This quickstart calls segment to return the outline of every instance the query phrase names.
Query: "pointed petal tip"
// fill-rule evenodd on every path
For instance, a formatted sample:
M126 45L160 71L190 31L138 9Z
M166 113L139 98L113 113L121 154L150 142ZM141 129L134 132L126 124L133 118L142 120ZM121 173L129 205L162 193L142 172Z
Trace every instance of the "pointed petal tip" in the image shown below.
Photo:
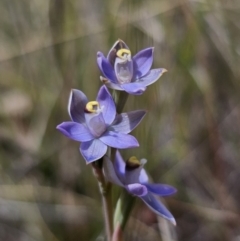
M97 52L97 57L100 57L104 54L100 51Z
M99 89L104 89L105 90L110 94L107 87L104 85Z
M91 160L89 161L84 158L84 159L86 163L86 165L92 164L94 162L98 160L99 159L93 160Z
M153 53L155 48L156 47L148 47L144 49L141 50L152 50Z
M102 93L109 95L110 95L108 88L107 89L106 85L102 85L99 90L98 93L98 97L100 94L104 94ZM100 76L100 80L104 80L102 81L104 83L103 81L106 80L109 80L103 77L102 79ZM105 93L103 92L107 92Z
M72 88L71 91L72 92L79 91L76 89Z
M122 39L118 38L119 39L115 42L110 50L110 53L120 42L124 44L122 45L126 45L124 46L128 48L126 44Z
M140 162L143 167L147 162L147 159L143 158L139 160L141 161Z
M74 94L77 94L80 90L72 88L70 91L69 100L68 104L71 104L72 99Z
M63 126L65 122L61 122L63 123L57 125L56 128L57 130L61 131L65 131L63 127L62 129L62 124Z
M143 109L142 111L144 112L143 117L148 113L148 110Z
M154 53L155 47L149 47L152 49L152 53Z
M64 122L56 126L56 129L66 136L68 136L68 135L67 131L63 128L62 129L62 125L64 125Z
M111 82L106 78L102 76L100 76L100 81L104 84Z
M129 148L135 148L140 146L140 145L138 141L134 136L130 135L128 136L131 136L135 141L136 142L131 144L133 145L129 146Z
M117 39L116 43L123 42L125 44L126 44L122 39L118 38L118 41Z
M74 94L75 96L76 94L76 96L80 94L84 96L85 98L85 94L80 90L73 88L70 90L69 101L69 103L72 99Z
M129 149L131 148L135 148L140 146L141 145L137 142L135 143L134 143L128 146L129 147L125 147L123 148L119 147L119 149L124 149L129 148Z
M174 190L175 191L171 194L174 195L179 191L175 188L173 188Z
M94 162L102 158L97 158L90 160L88 160L83 157L86 163L86 165L92 164Z
M170 218L169 220L175 227L176 225L176 220L174 218Z
M164 68L162 69L162 73L164 73L168 72L168 70Z

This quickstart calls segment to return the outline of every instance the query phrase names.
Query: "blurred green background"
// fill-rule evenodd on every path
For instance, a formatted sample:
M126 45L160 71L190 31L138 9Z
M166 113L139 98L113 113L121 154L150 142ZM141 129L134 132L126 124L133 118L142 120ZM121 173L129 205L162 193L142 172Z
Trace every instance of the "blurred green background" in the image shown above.
M0 241L86 241L91 240L102 241L104 232L101 202L97 184L92 175L91 167L86 165L78 150L79 144L66 138L55 129L57 124L70 119L67 112L68 98L71 88L81 89L93 101L101 84L99 80L100 72L96 64L96 51L102 51L105 55L118 38L125 40L134 54L145 47L154 46L154 67L163 67L169 70L157 83L149 87L142 96L130 96L124 110L147 109L148 113L144 120L133 133L140 142L140 148L123 151L123 156L135 155L139 158L145 157L148 161L146 168L155 182L167 183L177 187L178 193L173 197L164 199L177 221L176 227L158 218L139 201L134 209L126 230L125 240L153 241L157 240L206 241L240 241L240 55L240 0L234 0L49 0L0 0Z

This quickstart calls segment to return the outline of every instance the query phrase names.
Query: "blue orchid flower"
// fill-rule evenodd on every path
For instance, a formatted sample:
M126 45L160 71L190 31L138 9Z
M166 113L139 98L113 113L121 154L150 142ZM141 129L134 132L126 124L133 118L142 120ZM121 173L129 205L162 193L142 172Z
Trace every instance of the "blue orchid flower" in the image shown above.
M102 86L98 93L96 101L89 101L83 92L79 90L73 89L70 96L68 110L72 121L64 122L57 126L57 129L63 133L67 137L76 141L82 142L80 146L80 152L88 164L99 159L107 152L107 146L113 147L119 149L131 148L140 146L134 136L128 135L140 122L146 113L144 110L139 110L121 114L117 114L115 104L111 95L106 87Z
M113 164L108 157L104 158L103 167L104 173L107 180L126 189L129 193L140 198L152 211L161 216L165 218L171 222L175 225L176 223L174 218L170 212L167 209L154 195L162 196L168 196L176 193L176 189L173 187L165 184L161 184L149 183L147 174L143 167L147 161L145 159L137 160L136 157L132 157L125 163L123 159L118 150Z
M134 95L141 95L145 91L147 86L152 84L158 80L164 72L168 71L164 68L152 69L151 68L153 61L153 52L154 48L147 48L140 51L135 56L131 57L131 52L123 40L118 40L113 46L109 52L107 58L100 52L97 53L97 62L99 67L101 71L104 76L99 79L108 87L118 90L122 90Z

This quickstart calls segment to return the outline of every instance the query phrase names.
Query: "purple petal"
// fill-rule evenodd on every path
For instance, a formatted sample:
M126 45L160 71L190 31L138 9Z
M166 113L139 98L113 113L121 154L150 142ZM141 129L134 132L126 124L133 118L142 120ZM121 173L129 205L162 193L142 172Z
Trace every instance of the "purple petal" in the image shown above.
M101 76L100 79L104 85L105 84L108 88L119 90L123 90L120 84L116 83L114 83L108 80Z
M106 86L102 86L99 91L98 93L97 100L99 102L102 114L106 124L109 125L112 123L115 118L116 114L116 107L112 97L109 92Z
M172 215L165 206L150 193L148 192L149 193L145 196L141 197L141 198L150 209L157 214L167 219L173 223L175 226L176 224L176 222L173 216Z
M117 149L116 154L114 162L114 168L117 174L117 175L122 182L123 183L125 183L125 170L126 164L121 155L119 151Z
M142 173L143 167L147 161L146 159L142 159L140 160L141 164L140 166L134 169L130 169L129 171L126 167L125 176L125 180L126 184L139 183L140 183L140 174Z
M116 52L120 49L125 48L125 49L129 49L125 42L119 39L119 40L116 41L110 50L107 56L107 58L110 64L114 65L115 60L116 56Z
M141 95L146 89L146 87L141 83L131 82L133 83L122 84L121 86L124 90L130 94L135 95Z
M120 186L124 186L120 179L118 177L116 170L114 168L113 164L110 159L106 156L105 157L103 163L103 168L104 174L106 178L108 181Z
M92 140L94 138L92 134L90 132L87 127L86 127L82 124L74 122L70 122L64 122L57 126L57 129L63 133L63 134L69 138L77 141L84 142Z
M148 182L148 176L144 168L143 168L140 173L139 176L139 183L144 184Z
M162 75L163 73L167 72L167 70L163 68L158 68L160 69L154 69L150 70L148 74L142 77L138 80L137 79L137 83L140 83L144 85L145 86L151 85L152 84L158 80Z
M139 52L133 57L134 67L135 77L138 78L139 78L147 74L149 71L152 65L153 61L153 52L154 48L147 48Z
M139 144L135 137L132 136L127 134L114 132L112 131L108 131L105 133L99 138L102 142L111 147L113 147L119 149L123 149L137 147L139 146Z
M118 114L112 126L111 127L114 131L123 133L127 134L133 130L140 122L145 115L146 113L146 111L142 110L139 110L130 112L126 113Z
M136 196L142 197L143 196L147 195L148 191L146 187L145 186L138 183L133 183L135 184L130 184L126 186L126 189L132 194Z
M106 83L104 84L109 88L122 91L123 89L120 84L115 84L111 82Z
M98 51L97 56L97 63L101 71L107 79L108 79L114 83L118 83L117 82L116 76L114 70L112 66L100 51L99 53Z
M133 75L133 62L125 59L124 60L118 57L116 57L114 65L114 69L118 82L122 84L125 83L130 83L132 79Z
M68 111L71 118L74 122L85 123L84 110L88 101L87 97L85 95L82 91L74 89L73 88L70 94L68 106Z
M104 156L107 151L107 146L99 140L97 139L95 139L88 142L85 142L81 143L80 147L80 151L85 160L86 160L87 164L97 160Z
M163 184L147 183L143 184L147 187L148 191L149 191L157 195L162 196L168 196L176 193L177 190L173 187L169 185Z
M86 123L90 131L94 137L99 137L106 131L107 127L105 123L105 121L103 117L103 115L100 111L100 113L85 113L85 117Z

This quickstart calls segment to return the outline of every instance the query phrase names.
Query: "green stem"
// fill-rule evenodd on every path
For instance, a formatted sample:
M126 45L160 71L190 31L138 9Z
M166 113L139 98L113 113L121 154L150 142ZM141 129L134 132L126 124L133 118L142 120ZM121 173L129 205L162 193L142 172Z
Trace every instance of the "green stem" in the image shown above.
M114 230L112 238L112 241L122 241L123 239L123 232L126 224L131 212L135 199L136 198L128 194L128 192L124 189L118 200L115 211L114 216ZM113 97L116 104L116 110L119 115L122 111L128 98L128 94L124 91L114 91L113 93ZM111 149L111 160L114 162L115 157L116 149L112 148Z
M102 200L104 213L105 225L106 232L107 238L108 241L111 241L112 239L113 227L113 223L112 218L113 220L112 202L112 187L111 183L108 183L107 186L107 192L103 194L102 195Z
M124 91L114 91L113 93L113 97L116 104L116 109L117 113L121 113L124 107L128 97L128 93L127 93Z
M92 164L93 171L94 175L98 181L99 189L102 197L103 211L104 213L105 227L107 239L107 241L111 241L112 240L113 228L113 222L112 199L112 187L111 183L106 183L103 172L102 171L102 165L103 159L100 159Z
M130 215L130 214L136 198L132 196L124 189L123 190L117 203L117 204L114 215L114 229L119 229L120 227L122 231L123 231Z

